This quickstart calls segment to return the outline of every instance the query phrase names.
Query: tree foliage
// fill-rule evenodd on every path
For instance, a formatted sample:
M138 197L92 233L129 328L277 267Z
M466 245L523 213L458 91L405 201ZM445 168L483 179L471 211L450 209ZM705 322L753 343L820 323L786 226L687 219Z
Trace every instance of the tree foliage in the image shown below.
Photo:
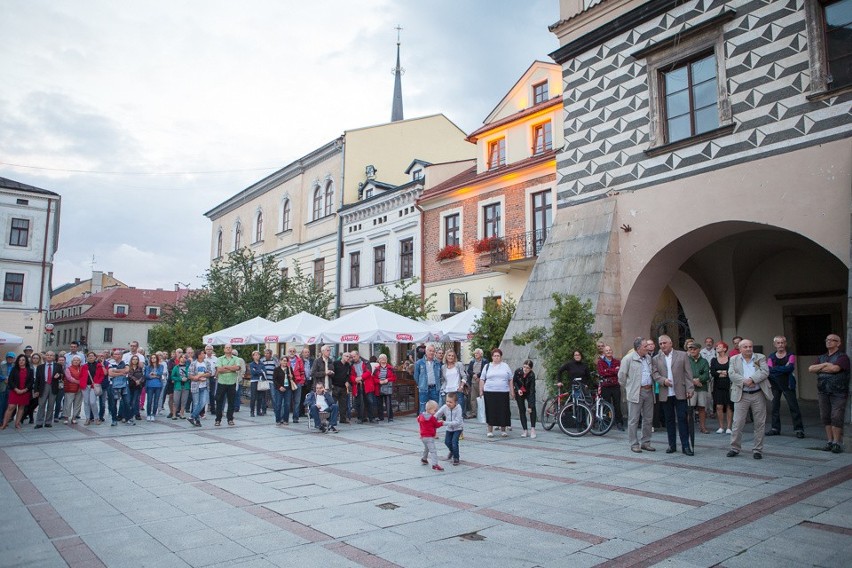
M320 286L312 276L305 276L298 261L293 259L293 275L286 278L283 284L283 292L277 314L279 320L295 315L303 311L326 319L330 317L330 307L334 297L334 293L326 289L325 283Z
M431 312L435 311L436 299L436 293L432 294L426 298L422 298L421 294L412 290L419 281L417 277L406 280L402 280L395 282L392 289L382 285L377 287L383 298L380 307L396 314L416 320L425 320Z
M486 301L483 306L483 314L475 321L472 331L471 345L473 349L480 348L487 354L499 346L515 312L516 304L510 293L499 302Z
M595 317L591 301L581 302L577 296L565 294L556 293L552 295L555 305L550 311L551 327L537 326L513 337L513 342L518 345L532 344L542 356L548 386L550 390L556 382L558 368L572 357L575 350L579 350L583 355L585 362L589 365L595 361L596 353L596 341L601 337L600 333L591 332ZM594 370L590 365L590 370Z

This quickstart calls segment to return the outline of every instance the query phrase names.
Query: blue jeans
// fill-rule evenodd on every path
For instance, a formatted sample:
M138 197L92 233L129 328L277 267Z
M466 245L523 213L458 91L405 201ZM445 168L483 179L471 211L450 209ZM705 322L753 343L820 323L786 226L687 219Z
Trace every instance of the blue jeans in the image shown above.
M147 416L156 416L159 409L159 404L162 387L147 387L146 402L146 410Z
M109 408L114 421L121 420L132 419L133 415L130 410L131 408L131 396L128 387L121 387L117 388L111 388L113 401Z
M141 414L140 401L142 389L136 389L129 391L130 400L129 403L128 414L126 417L128 420L132 419L137 415Z
M58 420L63 411L64 405L64 390L60 389L56 397L54 412L54 419Z
M301 398L302 386L297 386L297 390L291 390L291 401L289 405L287 405L291 408L293 415L293 422L298 424L298 419L301 412L300 406L301 402Z
M291 408L292 390L285 388L284 392L279 392L279 401L280 407L277 414L280 416L280 422L285 423L289 422Z
M337 426L339 415L339 407L337 402L327 409L329 413L329 426ZM314 405L309 408L309 413L310 417L313 421L316 428L319 429L321 425L318 406Z
M281 423L281 413L282 393L276 388L273 385L270 390L272 401L272 406L276 424Z
M204 388L192 393L191 397L192 401L192 407L191 418L194 420L198 420L200 414L209 401L209 388Z
M421 415L425 411L425 405L428 400L432 400L438 403L439 401L439 391L437 385L433 385L428 387L425 391L418 389L419 399L419 411Z
M457 431L445 431L445 444L452 455L453 460L459 460L459 438L462 433L461 429Z

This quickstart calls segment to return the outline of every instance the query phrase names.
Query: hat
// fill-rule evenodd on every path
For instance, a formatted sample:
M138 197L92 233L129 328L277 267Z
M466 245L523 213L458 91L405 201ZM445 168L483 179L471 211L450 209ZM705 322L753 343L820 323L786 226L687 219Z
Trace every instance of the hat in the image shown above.
M32 346L28 345L24 348L24 351L30 350L31 351L33 350Z
M13 352L7 352L6 357L7 358L15 358L16 356L17 355Z

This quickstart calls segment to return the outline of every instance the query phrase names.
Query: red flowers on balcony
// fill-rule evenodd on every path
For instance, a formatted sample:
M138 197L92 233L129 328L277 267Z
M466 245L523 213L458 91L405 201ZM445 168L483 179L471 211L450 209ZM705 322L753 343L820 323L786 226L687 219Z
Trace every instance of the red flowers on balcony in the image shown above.
M474 251L477 253L489 252L499 250L504 247L504 242L500 237L492 236L476 241L474 245Z
M436 256L436 260L439 261L448 260L456 258L462 255L462 249L457 245L446 245L445 247L441 248L438 252Z

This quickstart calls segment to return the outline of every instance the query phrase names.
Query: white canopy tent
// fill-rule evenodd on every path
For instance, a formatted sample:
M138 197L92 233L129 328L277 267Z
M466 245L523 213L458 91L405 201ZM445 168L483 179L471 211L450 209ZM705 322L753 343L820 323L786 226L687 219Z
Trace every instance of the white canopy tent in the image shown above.
M23 343L23 338L7 332L0 331L0 345L17 345Z
M328 325L329 321L306 312L301 312L295 315L265 327L259 332L248 337L247 343L297 343L311 345L316 343L321 331Z
M433 323L432 326L438 336L438 341L468 341L471 337L471 332L476 321L483 313L480 308L472 307L451 317L441 321Z
M250 338L256 335L266 335L266 330L270 329L276 323L258 316L254 318L219 331L203 336L203 340L204 344L215 345L221 345L230 343L235 345L256 343L256 341L251 341Z
M361 309L341 317L328 323L319 336L321 343L414 343L432 340L435 334L426 323L413 320L383 309L374 305L369 305Z

